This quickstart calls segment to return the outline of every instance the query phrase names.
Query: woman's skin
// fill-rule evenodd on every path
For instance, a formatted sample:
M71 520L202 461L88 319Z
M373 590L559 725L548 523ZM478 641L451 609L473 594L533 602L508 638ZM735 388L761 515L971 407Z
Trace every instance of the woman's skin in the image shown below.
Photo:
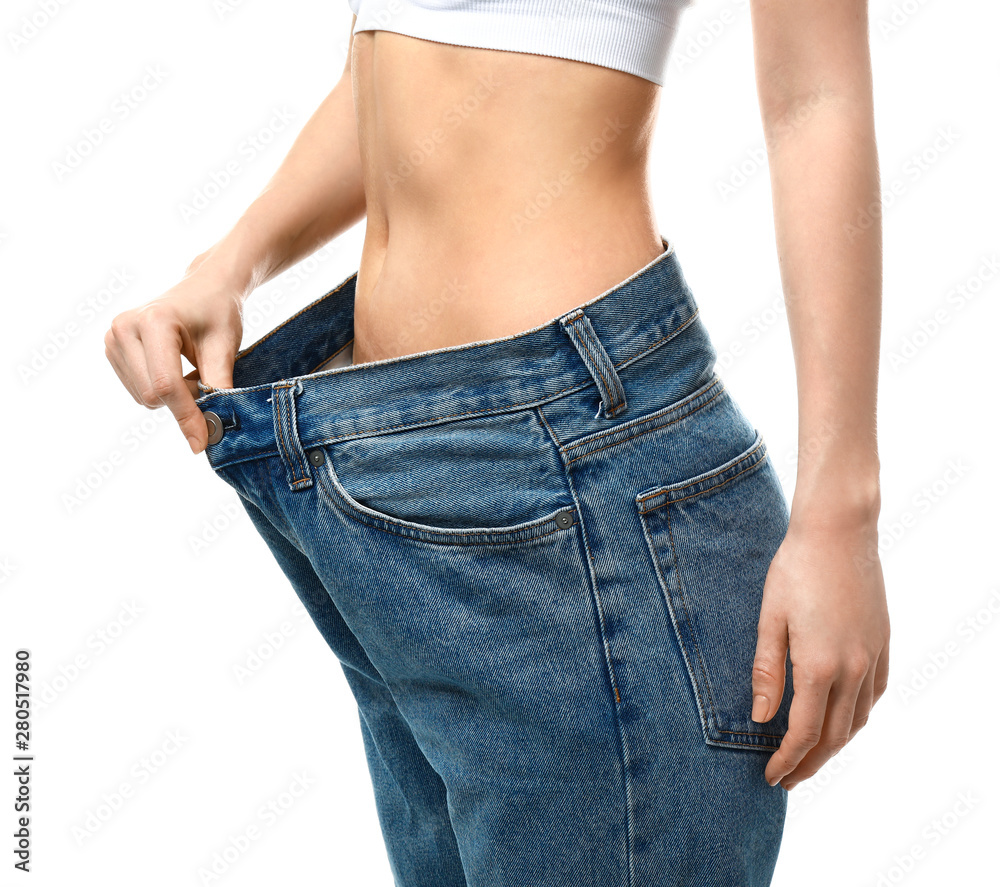
M107 358L135 400L151 409L168 406L197 454L208 443L195 380L220 388L233 388L232 366L242 338L242 306L251 292L366 217L366 227L357 283L353 363L357 364L511 335L542 324L612 287L660 255L662 248L649 190L647 162L661 87L630 74L566 59L447 45L378 30L354 35L343 76L307 123L266 188L223 239L193 260L182 280L154 301L116 315L105 338ZM880 200L866 0L750 0L758 96L768 152L777 243L798 387L799 454L790 525L767 574L752 681L768 721L782 700L786 649L791 651L795 684L788 732L766 765L765 778L788 789L815 773L861 729L887 686L889 623L876 528L880 505L876 402L881 306ZM182 377L181 354L197 369ZM685 133L698 138L695 120Z

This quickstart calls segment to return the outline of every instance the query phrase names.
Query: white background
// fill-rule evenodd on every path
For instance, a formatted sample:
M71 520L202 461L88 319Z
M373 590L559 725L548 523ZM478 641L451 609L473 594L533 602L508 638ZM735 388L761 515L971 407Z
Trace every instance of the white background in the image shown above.
M0 671L6 673L0 746L12 758L14 650L28 647L33 662L33 884L338 884L391 885L354 706L343 673L229 488L214 475L204 454L192 455L169 412L135 405L104 356L103 337L114 314L153 299L178 280L189 260L222 236L259 192L343 68L351 15L347 3L184 0L153 6L130 2L52 3L15 1L0 16L3 141L0 174L0 272L2 276L3 482L0 516ZM999 625L996 364L997 280L984 270L997 259L998 58L999 8L983 0L872 0L870 11L878 140L885 197L885 274L880 407L883 506L880 541L892 619L890 686L867 726L823 771L793 790L774 886L986 883L994 878L999 784L995 748ZM682 18L663 93L652 166L658 228L674 245L719 351L727 384L764 436L791 498L796 436L794 367L778 276L768 177L755 87L748 6L736 0L699 0ZM357 270L364 222L322 252L256 292L247 304L246 345ZM12 872L14 778L7 776L0 805L3 884ZM233 159L240 169L203 210L185 220L181 208ZM215 881L198 876L254 823L262 834ZM85 135L104 117L114 126L88 151ZM147 93L125 116L118 96L144 87ZM244 140L256 133L272 143L251 158ZM303 773L309 786L294 800L284 791ZM116 273L129 284L99 302ZM276 109L293 120L267 136ZM109 802L125 782L132 791L116 810ZM270 822L258 814L272 800L282 813ZM58 167L82 143L75 169ZM975 296L957 302L959 285Z

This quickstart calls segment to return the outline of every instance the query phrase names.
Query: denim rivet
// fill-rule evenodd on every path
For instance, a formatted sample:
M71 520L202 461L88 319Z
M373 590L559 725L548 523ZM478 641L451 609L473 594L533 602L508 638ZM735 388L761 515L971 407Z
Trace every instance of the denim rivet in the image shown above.
M203 414L208 427L208 444L213 444L218 442L222 439L224 432L221 418L215 413L211 411L205 411Z
M325 451L321 448L314 448L309 451L308 458L312 465L317 466L323 465L325 461Z
M573 521L571 509L567 509L559 512L556 516L556 523L561 528L565 528L571 526Z

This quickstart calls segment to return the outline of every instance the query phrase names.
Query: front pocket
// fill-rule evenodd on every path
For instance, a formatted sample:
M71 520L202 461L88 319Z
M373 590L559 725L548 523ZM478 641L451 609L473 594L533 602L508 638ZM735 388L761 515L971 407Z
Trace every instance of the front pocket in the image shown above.
M439 544L502 544L521 543L571 529L579 519L558 452L532 410L498 416L481 416L454 422L401 430L395 433L354 438L310 448L310 458L316 466L322 500L343 515L374 528L401 536Z
M760 432L754 429L754 441L748 449L722 464L689 479L641 491L635 501L653 563L687 667L707 745L766 750L777 748L787 730L792 693L791 660L786 654L785 690L777 714L764 724L752 721L752 670L765 579L772 559L788 530L788 505Z

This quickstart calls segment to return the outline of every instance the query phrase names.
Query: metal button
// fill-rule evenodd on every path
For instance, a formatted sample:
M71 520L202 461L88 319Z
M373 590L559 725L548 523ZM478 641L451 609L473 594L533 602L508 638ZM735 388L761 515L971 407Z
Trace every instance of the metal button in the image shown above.
M308 458L312 465L317 466L322 466L325 462L325 451L321 448L313 448L308 453Z
M559 512L556 516L556 523L561 528L565 528L571 526L573 522L572 509L566 509Z
M203 414L208 427L208 444L213 444L218 442L222 439L224 432L221 418L215 413L211 411L205 411Z

